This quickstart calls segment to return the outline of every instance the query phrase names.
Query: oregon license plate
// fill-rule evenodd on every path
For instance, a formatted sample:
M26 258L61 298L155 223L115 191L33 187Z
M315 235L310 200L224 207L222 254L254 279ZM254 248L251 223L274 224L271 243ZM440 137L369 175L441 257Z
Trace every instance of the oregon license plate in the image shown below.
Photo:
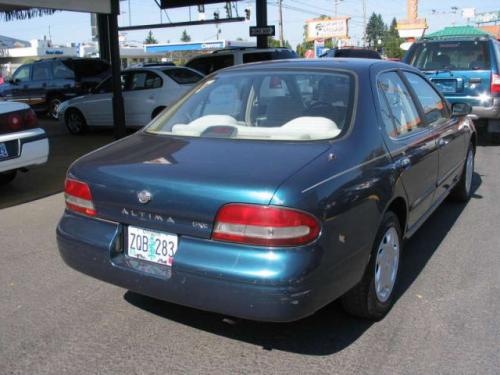
M8 151L5 144L4 143L0 143L0 158L5 158L9 157Z
M454 80L433 80L432 82L435 84L439 91L443 93L455 93L456 91L456 81Z
M174 234L160 232L132 226L128 226L127 251L128 256L139 259L160 264L171 266L178 246L178 236Z

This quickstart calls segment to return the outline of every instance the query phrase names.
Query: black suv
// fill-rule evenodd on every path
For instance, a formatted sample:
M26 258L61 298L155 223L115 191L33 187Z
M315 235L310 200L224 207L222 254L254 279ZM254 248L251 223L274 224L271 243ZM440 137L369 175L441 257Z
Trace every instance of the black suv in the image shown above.
M53 117L57 112L57 108L62 101L86 93L92 88L96 86L106 77L110 74L110 65L103 60L86 58L53 58L55 59L41 60L20 66L13 74L10 80L0 86L0 100L17 101L29 104L36 112L46 112Z
M364 48L348 47L338 48L329 49L319 56L320 58L329 57L333 57L338 58L342 57L349 58L363 58L378 59L382 59L381 55L377 51L369 49Z

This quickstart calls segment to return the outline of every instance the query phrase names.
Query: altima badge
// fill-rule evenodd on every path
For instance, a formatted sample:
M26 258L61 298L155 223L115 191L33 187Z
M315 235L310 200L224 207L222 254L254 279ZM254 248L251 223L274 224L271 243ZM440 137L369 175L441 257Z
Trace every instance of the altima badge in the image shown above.
M152 199L152 195L149 191L145 190L141 191L137 194L138 199L141 204L147 204Z

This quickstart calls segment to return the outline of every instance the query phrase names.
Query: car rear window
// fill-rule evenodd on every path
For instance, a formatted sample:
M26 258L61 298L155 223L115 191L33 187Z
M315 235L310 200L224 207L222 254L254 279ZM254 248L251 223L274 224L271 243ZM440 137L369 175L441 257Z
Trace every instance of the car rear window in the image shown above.
M195 58L187 63L186 66L207 75L215 71L234 65L234 56L231 54L222 54L220 55L212 55L204 57Z
M201 80L203 77L202 75L189 69L181 68L177 68L175 69L166 69L162 70L163 73L179 84L193 84Z
M199 87L154 120L147 129L149 133L197 137L213 137L220 138L305 141L336 138L347 129L351 121L354 106L355 88L355 79L353 74L341 71L288 71L282 72L272 71L224 72L203 82Z
M109 71L110 67L107 63L101 60L85 59L80 60L75 60L71 61L78 76L85 77L98 76Z
M362 58L381 59L381 58L380 54L376 51L359 49L338 49L335 53L335 57L356 58Z
M413 50L409 62L412 65L424 71L429 70L486 70L490 69L490 61L489 50L487 41L437 41L435 42L429 42L419 43Z
M294 52L286 50L276 50L278 51L260 52L248 52L243 54L243 63L249 63L262 61L275 60L293 58L297 56Z

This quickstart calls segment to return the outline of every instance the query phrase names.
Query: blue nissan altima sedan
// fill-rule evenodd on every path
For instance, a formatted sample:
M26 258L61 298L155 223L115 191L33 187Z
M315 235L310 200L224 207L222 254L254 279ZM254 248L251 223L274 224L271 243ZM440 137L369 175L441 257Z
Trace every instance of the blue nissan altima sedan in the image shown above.
M450 105L419 71L405 64L365 59L327 59L308 61L297 59L236 66L210 75L140 132L79 158L69 169L65 185L66 209L56 231L61 256L69 266L88 275L144 295L187 306L253 320L282 322L302 319L340 297L343 307L354 315L375 320L383 318L393 305L404 239L411 237L448 194L466 203L471 194L476 138L475 127L467 116L472 108L463 102Z

